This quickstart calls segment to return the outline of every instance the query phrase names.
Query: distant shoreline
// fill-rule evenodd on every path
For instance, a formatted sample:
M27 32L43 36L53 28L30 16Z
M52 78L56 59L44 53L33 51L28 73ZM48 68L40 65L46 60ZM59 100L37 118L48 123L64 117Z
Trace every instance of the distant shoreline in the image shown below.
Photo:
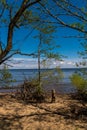
M9 70L38 70L38 68L9 68ZM87 67L82 68L84 67L78 67L80 68L76 67L74 68L59 68L62 70L70 70L68 69L72 70L77 69L78 70L83 69L87 69ZM53 68L41 68L41 70L52 70L56 68L57 67Z

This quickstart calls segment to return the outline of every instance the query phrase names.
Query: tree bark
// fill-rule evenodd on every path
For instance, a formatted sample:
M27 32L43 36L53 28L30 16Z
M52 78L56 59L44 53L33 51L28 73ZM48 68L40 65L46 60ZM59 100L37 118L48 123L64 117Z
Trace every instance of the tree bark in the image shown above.
M40 86L41 78L41 69L40 62L41 58L40 60L40 55L41 51L40 53L41 45L41 32L40 34L40 42L38 48L38 76L39 84Z
M40 1L42 0L36 0L32 2L28 2L28 0L23 0L23 2L20 8L17 12L13 18L14 19L11 19L8 29L8 34L7 41L7 45L5 49L0 55L0 61L1 65L3 62L3 58L5 58L8 54L12 48L12 44L13 34L14 28L16 25L18 21L26 9L31 6L39 2Z

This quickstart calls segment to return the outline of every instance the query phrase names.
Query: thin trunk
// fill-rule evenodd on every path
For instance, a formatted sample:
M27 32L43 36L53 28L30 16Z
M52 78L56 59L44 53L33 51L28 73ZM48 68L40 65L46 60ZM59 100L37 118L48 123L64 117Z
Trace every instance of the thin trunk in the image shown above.
M40 75L41 75L40 72L40 68L41 70L40 65L40 50L38 50L38 74L39 86L40 84L40 80L41 82Z
M40 58L41 54L40 56L41 51L40 53L41 43L41 33L40 36L40 42L38 48L38 76L39 84L40 86L41 78L41 69L40 62L41 58L40 60L41 56Z

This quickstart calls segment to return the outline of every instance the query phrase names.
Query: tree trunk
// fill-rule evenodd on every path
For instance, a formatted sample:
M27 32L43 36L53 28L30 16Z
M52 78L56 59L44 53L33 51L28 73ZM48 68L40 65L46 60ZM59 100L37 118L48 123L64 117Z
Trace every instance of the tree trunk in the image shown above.
M41 33L40 35L40 42L38 48L38 76L39 84L40 86L41 78L41 72L40 59L40 55L41 51L40 53L41 43Z

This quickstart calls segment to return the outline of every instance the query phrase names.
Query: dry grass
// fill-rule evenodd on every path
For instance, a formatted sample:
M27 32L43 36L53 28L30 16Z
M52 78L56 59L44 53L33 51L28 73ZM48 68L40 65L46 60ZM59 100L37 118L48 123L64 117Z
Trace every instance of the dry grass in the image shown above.
M58 95L56 101L56 103L50 103L50 97L46 103L29 103L27 104L20 100L17 100L13 95L7 94L0 94L0 130L87 130L87 104L86 102L84 107L81 102L77 100L72 100L69 95Z

